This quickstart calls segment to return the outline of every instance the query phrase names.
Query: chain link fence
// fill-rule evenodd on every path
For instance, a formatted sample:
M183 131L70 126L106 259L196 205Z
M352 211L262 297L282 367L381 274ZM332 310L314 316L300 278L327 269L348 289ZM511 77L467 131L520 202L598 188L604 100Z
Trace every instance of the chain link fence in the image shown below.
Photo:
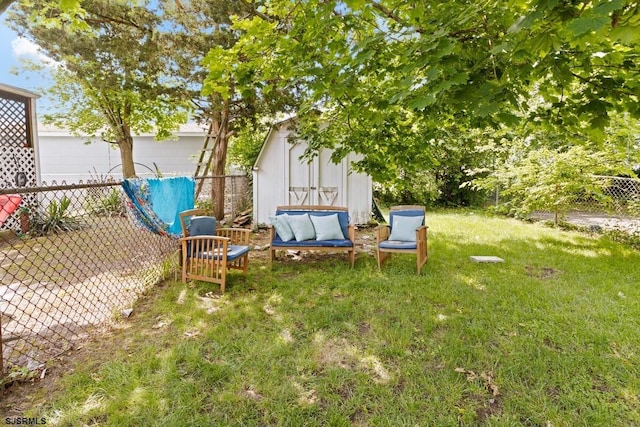
M73 347L75 343L103 331L128 310L142 293L168 277L178 277L178 241L135 228L124 209L125 195L119 182L74 185L0 189L0 198L21 196L20 206L0 223L0 342L2 357L0 361L0 381L44 368L47 361ZM226 177L225 211L230 217L250 205L249 186L245 176ZM196 204L209 207L211 202L204 191ZM211 183L223 177L206 177L205 188L211 188Z
M602 229L613 229L633 233L640 233L640 180L631 178L607 176L593 176L594 187L599 190L572 195L569 199L572 201L565 206L562 212L556 211L541 211L535 212L530 216L535 219L541 219L552 220L556 223L561 220L580 226L588 227L595 230Z

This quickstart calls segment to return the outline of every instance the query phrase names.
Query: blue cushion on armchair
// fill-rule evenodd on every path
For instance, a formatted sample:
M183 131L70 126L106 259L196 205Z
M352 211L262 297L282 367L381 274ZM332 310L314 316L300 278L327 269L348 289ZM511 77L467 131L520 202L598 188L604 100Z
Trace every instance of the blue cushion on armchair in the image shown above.
M215 236L216 232L216 218L209 216L193 216L190 221L189 228L189 236Z
M416 242L416 230L424 223L424 216L410 216L394 215L391 231L391 235L389 236L389 240L412 242Z

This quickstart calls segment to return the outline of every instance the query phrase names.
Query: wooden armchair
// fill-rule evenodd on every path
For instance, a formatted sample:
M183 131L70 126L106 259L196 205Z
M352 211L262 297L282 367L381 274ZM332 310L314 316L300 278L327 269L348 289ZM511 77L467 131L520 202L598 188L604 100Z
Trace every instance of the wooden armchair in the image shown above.
M427 262L428 258L427 231L428 227L425 224L425 208L422 206L393 206L390 211L389 225L381 225L377 227L377 239L376 243L378 267L381 268L383 263L394 253L416 253L416 259L417 271L420 275L422 266Z
M206 216L204 210L195 209L182 212L180 218L184 237L180 239L182 256L182 281L197 280L220 284L221 292L225 292L227 270L235 269L247 274L250 231L242 228L216 228L216 217Z

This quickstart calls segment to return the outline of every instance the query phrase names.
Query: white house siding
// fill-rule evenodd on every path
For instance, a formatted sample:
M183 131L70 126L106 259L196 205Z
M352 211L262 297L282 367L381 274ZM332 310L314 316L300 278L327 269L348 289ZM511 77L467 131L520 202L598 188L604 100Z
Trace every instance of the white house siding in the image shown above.
M72 136L66 131L40 125L39 130L40 175L42 181L50 184L54 181L60 185L63 181L70 184L106 178L107 174L115 179L122 179L122 174L120 153L116 146L99 140L94 140L89 144L84 143L88 138ZM153 176L154 163L164 175L194 175L197 159L203 146L206 131L197 125L184 125L177 134L179 139L157 142L152 135L144 135L134 136L133 154L137 175L142 176Z
M288 142L288 136L292 131L288 129L290 120L279 123L272 128L266 138L253 170L253 203L254 227L270 223L269 217L273 216L277 205L328 205L348 207L352 223L360 224L367 223L371 217L372 183L371 178L364 174L352 173L350 164L357 157L350 155L337 165L331 161L331 151L323 150L309 163L299 160L307 145L302 141L294 145Z

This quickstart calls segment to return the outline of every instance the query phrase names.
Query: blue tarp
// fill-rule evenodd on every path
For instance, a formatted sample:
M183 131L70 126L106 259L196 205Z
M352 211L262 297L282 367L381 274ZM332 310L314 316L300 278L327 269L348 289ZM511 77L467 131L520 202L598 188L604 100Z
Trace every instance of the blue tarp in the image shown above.
M123 181L122 186L129 199L125 205L130 217L136 226L160 235L178 238L182 235L179 217L180 212L194 208L195 182L192 177L169 177L165 178L130 178Z

